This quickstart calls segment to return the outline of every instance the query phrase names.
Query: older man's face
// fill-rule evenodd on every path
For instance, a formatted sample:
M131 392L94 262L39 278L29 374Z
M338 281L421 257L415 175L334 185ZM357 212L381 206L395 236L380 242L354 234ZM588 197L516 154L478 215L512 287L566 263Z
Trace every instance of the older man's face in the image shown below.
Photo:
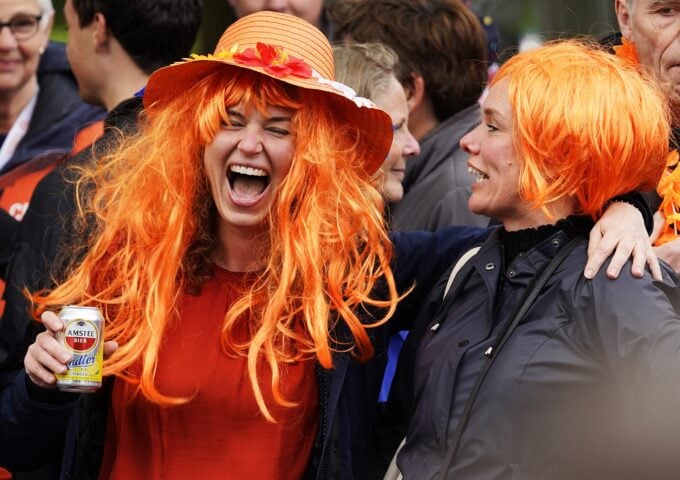
M680 0L615 0L616 11L621 31L623 35L631 40L636 46L641 64L655 77L669 98L674 115L674 122L676 126L680 125Z

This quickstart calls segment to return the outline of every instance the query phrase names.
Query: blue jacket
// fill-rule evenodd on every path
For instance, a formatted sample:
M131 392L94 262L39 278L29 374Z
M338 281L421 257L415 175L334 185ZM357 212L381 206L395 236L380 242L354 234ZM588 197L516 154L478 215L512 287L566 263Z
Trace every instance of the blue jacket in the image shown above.
M29 388L23 371L0 374L0 465L15 471L30 471L49 463L55 479L97 479L103 449L110 384L95 394L79 395ZM377 471L375 431L378 404L377 399L386 359L385 353L391 331L406 326L388 324L370 331L377 355L367 363L359 363L346 354L335 354L333 370L318 369L320 416L315 445L308 472L308 478L325 479L374 479ZM402 304L399 316L406 324L415 313L421 298L428 292L442 272L450 266L451 261L487 235L487 230L464 227L452 227L434 234L419 232L394 235L397 286L401 292L415 283L415 288ZM335 335L341 339L347 333L340 330Z

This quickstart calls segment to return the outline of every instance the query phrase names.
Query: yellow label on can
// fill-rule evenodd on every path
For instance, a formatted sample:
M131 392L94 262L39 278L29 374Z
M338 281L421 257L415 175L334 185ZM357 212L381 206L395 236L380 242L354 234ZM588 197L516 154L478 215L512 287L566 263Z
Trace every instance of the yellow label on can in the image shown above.
M67 321L63 332L60 336L60 340L63 346L73 354L73 358L67 365L68 371L63 374L56 374L58 386L101 386L102 375L103 353L102 348L100 348L101 340L100 322L87 319L76 318Z

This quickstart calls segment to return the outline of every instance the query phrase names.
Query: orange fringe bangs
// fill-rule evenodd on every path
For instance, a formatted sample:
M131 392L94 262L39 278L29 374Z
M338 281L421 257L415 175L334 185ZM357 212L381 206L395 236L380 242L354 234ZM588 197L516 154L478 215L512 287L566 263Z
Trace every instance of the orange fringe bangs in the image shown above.
M509 60L497 73L492 84L508 79L510 104L512 108L517 150L524 160L520 180L520 195L537 208L544 208L549 214L549 204L560 199L574 196L579 213L597 217L608 199L627 192L654 189L664 169L669 149L670 115L663 95L653 81L642 74L636 67L592 45L572 40L558 42L519 54Z
M382 216L383 202L370 177L361 168L362 161L355 147L356 132L349 126L339 127L327 105L312 92L296 88L255 73L233 69L226 76L221 68L172 101L163 111L153 112L142 123L142 133L125 141L120 149L80 171L79 187L95 186L95 196L79 200L81 221L95 221L97 232L85 258L54 291L35 294L36 314L68 304L95 305L103 308L106 324L105 339L118 341L119 349L105 362L104 373L138 383L142 395L158 404L179 404L188 399L167 397L154 386L154 374L164 334L169 324L178 318L179 299L184 291L196 292L212 272L216 214L203 171L202 151L227 119L226 109L242 100L262 110L269 104L296 109L293 120L297 141L292 165L271 209L269 246L262 247L267 266L250 290L237 300L225 318L221 342L225 351L248 356L248 374L261 412L273 422L258 383L258 361L266 360L272 370L272 390L277 404L291 405L280 392L280 364L316 357L323 367L332 368L332 351L347 350L363 361L374 353L366 330L383 323L392 316L399 299L390 266L392 250ZM234 323L245 316L252 322L253 339L241 345L231 336ZM344 322L353 336L352 344L344 345L330 338L337 322ZM356 313L366 308L380 309L382 315L365 325ZM133 377L128 369L135 364L141 365L141 377ZM375 297L379 282L385 285L384 299Z

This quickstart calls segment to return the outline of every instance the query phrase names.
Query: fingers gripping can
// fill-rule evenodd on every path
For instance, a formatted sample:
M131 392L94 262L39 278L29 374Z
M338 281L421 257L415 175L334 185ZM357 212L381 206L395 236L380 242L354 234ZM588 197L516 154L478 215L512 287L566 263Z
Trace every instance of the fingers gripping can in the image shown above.
M68 371L63 374L56 374L57 380L56 385L59 390L73 392L93 392L101 386L102 378L103 351L102 347L103 331L103 317L100 309L95 307L69 306L64 306L59 313L59 317L65 325L65 329L56 336L64 347L73 354L73 358L67 365Z

